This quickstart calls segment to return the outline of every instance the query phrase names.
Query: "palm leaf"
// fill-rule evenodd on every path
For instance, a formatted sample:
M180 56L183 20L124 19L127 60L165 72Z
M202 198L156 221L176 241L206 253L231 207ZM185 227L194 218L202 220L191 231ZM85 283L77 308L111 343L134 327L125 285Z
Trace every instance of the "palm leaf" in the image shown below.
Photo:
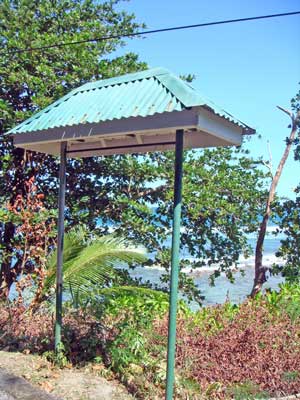
M86 293L89 291L92 285L104 285L116 275L116 268L135 262L144 262L146 259L144 249L130 246L126 240L122 238L118 238L110 235L102 237L97 237L90 243L85 243L82 236L76 235L76 231L71 232L65 235L64 259L63 266L64 286L72 291L74 289L79 292ZM56 251L51 256L47 265L47 274L44 286L44 293L47 293L51 287L54 287L56 274Z
M64 235L64 244L63 261L66 262L76 257L85 246L85 241L86 233L82 227L70 230L68 233ZM57 248L51 252L46 265L46 270L56 272L57 254Z

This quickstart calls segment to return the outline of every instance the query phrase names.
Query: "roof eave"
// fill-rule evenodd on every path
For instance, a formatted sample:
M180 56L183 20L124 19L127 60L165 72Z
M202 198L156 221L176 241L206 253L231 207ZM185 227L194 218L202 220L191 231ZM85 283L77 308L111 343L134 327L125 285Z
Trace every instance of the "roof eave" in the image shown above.
M192 148L233 145L240 145L242 141L243 128L201 107L195 107L187 110L168 112L146 117L132 117L124 119L108 121L96 124L86 124L48 129L46 130L12 135L15 145L26 149L55 155L59 153L59 143L67 140L69 156L81 156L104 155L165 150L174 149L174 137L176 129L184 129L187 133L185 143L185 148Z

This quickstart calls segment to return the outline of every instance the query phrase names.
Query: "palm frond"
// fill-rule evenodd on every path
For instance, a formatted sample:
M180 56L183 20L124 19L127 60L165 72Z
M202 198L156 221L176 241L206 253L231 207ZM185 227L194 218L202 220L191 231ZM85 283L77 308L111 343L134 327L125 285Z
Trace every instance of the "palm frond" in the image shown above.
M71 229L68 233L64 235L64 248L63 257L64 263L76 257L85 246L85 240L86 234L83 228L80 227L75 229ZM56 273L57 253L57 248L51 252L46 265L46 268L50 274L50 272Z
M104 285L116 275L116 268L121 267L127 264L143 262L146 260L145 251L143 248L139 248L131 246L125 239L109 235L101 237L95 237L93 241L89 243L85 242L82 235L76 235L76 231L72 231L65 235L64 260L63 267L64 283L64 287L74 289L79 292L88 292L92 285ZM44 293L48 292L50 288L55 285L56 267L56 250L51 256L47 265L47 275L44 286Z

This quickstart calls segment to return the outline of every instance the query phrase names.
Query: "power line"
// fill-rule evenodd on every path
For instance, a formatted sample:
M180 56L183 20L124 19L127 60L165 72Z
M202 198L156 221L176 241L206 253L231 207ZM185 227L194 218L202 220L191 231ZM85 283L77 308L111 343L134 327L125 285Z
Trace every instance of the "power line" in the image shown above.
M71 45L84 44L84 43L97 42L114 39L118 39L128 37L132 37L151 34L173 31L179 30L199 28L203 27L226 24L242 22L265 19L280 17L290 16L300 14L300 11L295 11L293 12L282 13L242 18L226 20L215 21L204 23L164 28L152 30L147 30L138 32L128 33L123 33L116 35L112 35L95 38L76 41L61 43L50 45L38 47L33 47L22 49L12 49L5 52L0 52L0 55L5 54L14 54L35 51L41 51L53 48L58 48Z

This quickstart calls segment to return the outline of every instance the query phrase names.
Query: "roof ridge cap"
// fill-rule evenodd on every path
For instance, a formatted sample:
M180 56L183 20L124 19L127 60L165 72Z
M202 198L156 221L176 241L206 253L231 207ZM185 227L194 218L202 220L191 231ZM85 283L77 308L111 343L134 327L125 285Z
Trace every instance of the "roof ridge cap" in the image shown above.
M88 91L103 88L108 86L112 86L119 85L123 83L134 82L138 80L146 79L159 76L159 75L170 74L170 71L164 68L160 67L157 67L144 70L131 73L125 74L115 77L108 78L95 81L91 81L84 84L79 87L74 89L72 94L75 95L80 92Z
M194 87L187 82L182 79L171 72L170 72L165 76L158 76L157 78L162 85L174 96L176 97L177 101L179 101L185 108L189 108L198 105L203 105L203 100L202 95L200 95Z

